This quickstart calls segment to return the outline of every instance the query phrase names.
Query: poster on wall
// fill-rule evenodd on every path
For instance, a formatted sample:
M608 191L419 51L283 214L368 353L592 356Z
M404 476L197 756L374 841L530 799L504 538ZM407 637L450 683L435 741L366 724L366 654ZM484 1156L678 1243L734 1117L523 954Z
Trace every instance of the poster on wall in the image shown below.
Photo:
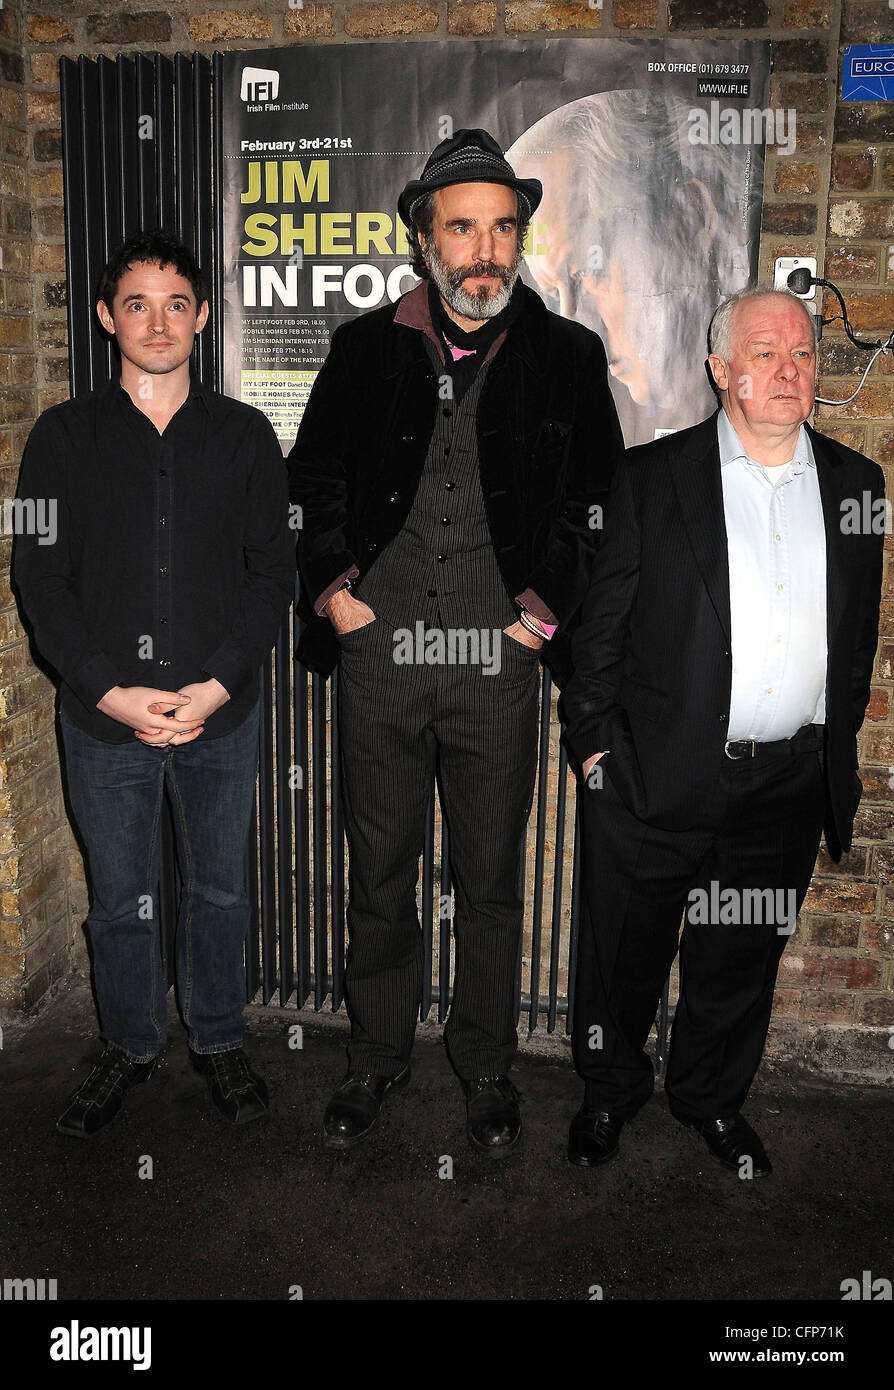
M595 329L606 343L613 391L628 446L701 420L714 405L704 368L706 327L717 302L756 278L765 142L794 138L766 106L771 46L765 41L548 39L544 40L308 46L222 55L218 196L222 210L224 392L266 411L286 451L293 442L309 392L337 327L355 315L396 299L413 287L405 230L397 214L397 196L438 142L463 127L484 127L496 137L519 175L541 179L545 194L528 232L523 277L551 309Z

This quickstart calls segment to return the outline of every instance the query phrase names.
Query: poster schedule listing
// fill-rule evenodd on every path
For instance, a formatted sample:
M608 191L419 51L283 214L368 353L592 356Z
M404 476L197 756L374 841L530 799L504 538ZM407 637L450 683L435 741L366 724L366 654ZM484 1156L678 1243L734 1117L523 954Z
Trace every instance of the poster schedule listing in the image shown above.
M314 137L298 137L294 139L274 141L262 140L241 140L240 145L241 152L247 153L284 152L292 153L296 150L323 150L354 149L353 137L323 136Z
M272 371L243 369L241 373L241 384L240 397L243 401L262 410L269 419L279 437L283 438L294 434L310 392L316 374L316 370L278 370Z

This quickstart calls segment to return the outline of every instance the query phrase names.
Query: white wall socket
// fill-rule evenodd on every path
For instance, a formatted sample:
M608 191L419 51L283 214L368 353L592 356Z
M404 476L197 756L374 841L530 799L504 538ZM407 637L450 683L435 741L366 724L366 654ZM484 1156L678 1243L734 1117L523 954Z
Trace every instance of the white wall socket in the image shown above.
M809 269L812 276L816 278L817 270L817 259L812 257L778 257L774 264L774 290L783 290L787 288L787 277L793 270L805 268ZM805 300L813 300L816 296L816 286L812 284L807 292L798 296Z

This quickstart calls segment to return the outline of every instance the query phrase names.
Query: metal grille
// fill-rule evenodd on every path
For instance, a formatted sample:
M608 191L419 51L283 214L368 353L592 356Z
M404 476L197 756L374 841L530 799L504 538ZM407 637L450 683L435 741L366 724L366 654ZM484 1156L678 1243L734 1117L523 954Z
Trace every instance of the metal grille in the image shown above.
M213 267L214 303L222 303L221 209L214 196L214 174L221 166L221 122L214 119L214 86L220 79L220 54L211 62L198 56L60 59L71 394L76 395L102 386L113 372L112 348L96 321L93 294L108 253L128 234L162 225L192 246L202 267ZM345 855L339 788L340 758L337 731L338 674L328 683L293 661L296 617L290 612L263 671L259 779L248 853L252 916L246 951L248 999L339 1009L344 999ZM521 1026L553 1032L560 1018L570 1031L580 898L579 823L570 796L566 753L558 742L551 678L543 671L535 801L518 872L527 910L516 970L516 992ZM452 954L448 831L439 814L432 786L421 871L422 921L426 964L421 1014L443 1021L449 1008ZM160 845L160 913L167 961L172 962L178 885L172 826L168 817ZM197 375L212 388L221 377L221 330L213 309L197 348ZM667 986L658 1020L658 1063L663 1067L667 1030Z

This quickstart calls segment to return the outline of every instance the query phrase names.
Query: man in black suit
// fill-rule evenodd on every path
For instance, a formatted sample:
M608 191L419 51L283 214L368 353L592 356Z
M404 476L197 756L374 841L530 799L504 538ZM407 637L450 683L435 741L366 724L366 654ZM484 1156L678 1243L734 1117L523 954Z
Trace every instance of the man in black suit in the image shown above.
M450 836L456 950L453 1001L445 1032L448 1053L466 1093L468 1137L474 1148L496 1158L510 1151L520 1136L518 1097L508 1075L517 1046L515 982L523 908L519 884L521 846L534 790L540 654L556 675L566 670L569 627L586 589L605 494L622 448L602 343L594 333L554 314L518 279L526 227L542 193L537 180L518 180L494 139L483 130L462 130L440 144L398 200L421 282L403 297L338 328L310 396L290 460L291 498L304 512L298 556L302 582L300 660L327 675L338 661L343 803L350 858L346 995L352 1025L348 1074L331 1099L324 1118L324 1140L330 1148L349 1149L369 1135L387 1091L405 1080L421 998L423 950L416 894L427 807L436 763Z
M823 828L833 858L849 848L859 796L856 737L864 716L877 638L885 509L882 471L874 462L804 425L814 405L815 327L802 302L788 293L746 290L721 306L711 322L709 363L723 409L699 425L631 450L615 479L606 510L605 529L573 645L574 673L561 700L567 743L582 769L586 893L574 997L574 1056L585 1085L585 1103L570 1125L569 1160L587 1167L615 1156L621 1127L652 1094L654 1073L644 1049L661 989L677 950L680 921L680 990L665 1082L671 1112L705 1138L710 1152L745 1178L772 1171L761 1141L740 1114L764 1047L779 960L808 888Z

